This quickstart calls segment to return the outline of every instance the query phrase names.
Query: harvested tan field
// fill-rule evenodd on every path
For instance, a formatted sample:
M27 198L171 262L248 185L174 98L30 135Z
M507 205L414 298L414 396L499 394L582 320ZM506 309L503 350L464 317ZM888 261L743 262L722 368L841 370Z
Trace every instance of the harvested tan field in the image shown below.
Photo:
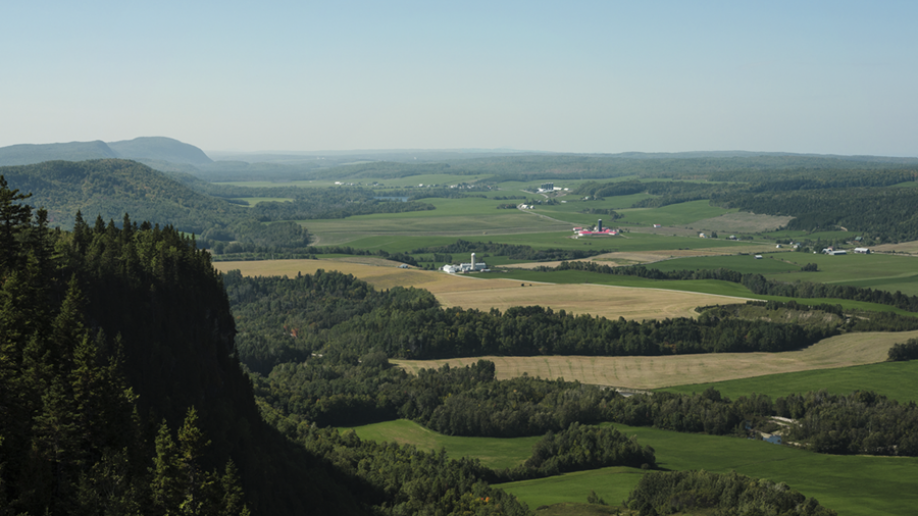
M357 277L380 289L391 288L397 286L426 288L430 290L460 288L456 286L476 279L450 275L440 272L398 268L397 263L391 262L396 266L383 266L366 263L355 263L348 258L344 260L335 259L329 260L275 260L228 262L215 262L214 267L223 272L239 269L244 276L280 276L295 277L297 273L314 274L316 270L337 271ZM373 258L363 258L365 262Z
M786 225L794 217L788 216L776 216L743 212L732 212L715 217L696 221L691 224L691 228L701 231L716 231L720 233L753 233L773 231Z
M798 371L845 367L886 361L888 349L894 344L918 337L918 331L907 332L879 332L848 334L829 338L803 350L779 353L734 353L653 357L593 357L571 356L505 357L481 357L423 361L391 360L414 374L421 368L440 367L447 362L452 366L465 366L483 358L495 362L498 380L526 375L552 379L561 377L569 381L634 389L653 389L678 385L720 381Z
M399 286L424 288L432 292L444 307L474 308L486 311L496 307L502 311L513 306L539 305L578 314L587 314L609 318L650 319L697 316L694 307L729 302L739 298L677 291L596 285L560 284L526 282L523 288L520 281L480 276L451 275L440 272L379 266L333 260L275 260L269 261L218 262L214 266L222 272L238 269L246 276L263 276L278 275L292 277L298 273L313 274L317 269L336 270L360 278L381 289Z
M912 241L910 242L906 242L894 244L885 244L870 247L873 252L896 253L903 253L907 254L918 255L918 241Z
M573 260L568 261L592 261L611 266L622 266L651 263L673 258L705 256L721 256L732 255L742 252L748 254L783 252L770 244L744 246L740 248L706 248L698 249L646 251L638 252L615 252L598 255L588 258ZM561 260L551 262L536 262L501 265L502 268L532 269L542 266L555 267L561 264Z
M455 306L485 310L497 308L503 311L513 306L539 305L578 314L587 314L615 319L622 317L629 319L655 319L696 316L695 307L711 304L734 302L737 298L658 289L651 289L585 284L543 284L526 282L524 287L520 287L520 282L508 280L491 280L486 283L500 283L501 287L489 285L487 290L478 289L455 291L432 291L444 306L450 307Z
M622 266L647 263L658 261L665 258L651 252L612 252L598 255L588 258L567 261L591 261L600 262L605 265L614 266ZM563 261L553 261L551 262L532 262L526 263L501 265L502 268L533 269L543 266L550 267L555 267L561 264Z

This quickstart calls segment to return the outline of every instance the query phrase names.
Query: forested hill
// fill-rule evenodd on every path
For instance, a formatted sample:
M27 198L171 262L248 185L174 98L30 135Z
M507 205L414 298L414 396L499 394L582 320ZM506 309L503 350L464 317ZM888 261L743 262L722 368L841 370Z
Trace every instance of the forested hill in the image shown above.
M262 421L253 398L251 384L240 368L234 349L234 322L220 278L210 264L209 255L172 228L161 229L123 219L124 227L77 223L72 234L47 228L47 214L21 203L27 198L0 178L0 476L0 514L247 514L244 504L255 514L365 514L363 498L375 495L355 480L327 465L325 461L286 440Z
M79 161L93 159L117 158L118 156L105 142L99 141L79 142L48 144L26 144L16 145L0 148L0 165L4 166L25 165L55 160L64 160Z
M195 165L205 165L213 162L200 148L174 139L163 137L140 137L132 140L109 142L108 145L120 158L136 160L160 160L175 163L185 163Z
M210 228L222 228L239 220L247 213L245 209L197 192L142 164L120 159L107 159L77 162L55 161L15 167L0 167L0 174L6 177L8 182L23 191L33 193L27 202L36 207L43 206L49 210L50 224L71 227L78 209L85 217L93 219L99 214L106 222L110 219L120 220L124 213L129 213L136 219L158 221L163 224L173 224L178 230L200 234Z
M169 138L161 137L141 137L133 140L106 143L101 141L45 144L32 144L16 145L0 148L0 166L25 165L57 160L78 161L97 159L117 158L137 160L147 162L157 161L178 164L203 165L213 162L200 148Z

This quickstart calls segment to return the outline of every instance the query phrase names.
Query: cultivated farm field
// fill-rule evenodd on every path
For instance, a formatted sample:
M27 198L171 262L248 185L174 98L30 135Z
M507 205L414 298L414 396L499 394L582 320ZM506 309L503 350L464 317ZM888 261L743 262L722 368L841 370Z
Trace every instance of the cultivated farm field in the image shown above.
M605 385L619 388L646 390L681 385L714 382L782 373L837 368L882 362L886 360L888 349L894 344L918 337L918 331L906 332L884 332L852 333L828 338L802 350L778 353L727 353L646 357L640 356L618 357L559 356L509 357L486 356L436 360L391 360L413 374L423 368L438 368L447 363L452 367L462 367L484 359L495 362L497 379L513 378L525 375L550 379L562 378L587 384Z
M424 288L433 293L444 307L472 308L487 311L494 307L502 311L514 306L538 305L577 314L586 314L614 319L620 317L639 320L698 316L694 309L698 306L739 302L740 298L680 291L587 284L583 285L525 282L484 275L473 276L451 275L442 272L398 268L396 263L369 257L356 257L342 260L291 260L224 262L216 262L215 266L222 272L238 269L246 276L295 276L299 273L314 274L317 269L335 270L358 277L380 290L397 286ZM371 263L354 263L360 261Z

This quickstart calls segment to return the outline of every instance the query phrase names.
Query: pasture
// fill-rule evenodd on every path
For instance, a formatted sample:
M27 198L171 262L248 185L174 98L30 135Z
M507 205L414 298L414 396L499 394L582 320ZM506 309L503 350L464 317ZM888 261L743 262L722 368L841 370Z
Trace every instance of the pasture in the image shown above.
M652 226L657 223L666 226L686 225L704 219L708 219L737 211L736 209L725 209L710 205L708 200L701 200L663 206L658 208L637 208L617 210L624 217L617 222L624 226Z
M674 386L662 390L688 394L695 392L700 393L710 387L717 389L724 395L732 399L752 393L766 394L773 398L784 397L792 393L801 393L823 389L834 394L846 395L856 390L870 390L901 402L918 401L918 361L888 362L839 368L815 370L761 376L742 379ZM902 342L907 340L903 335Z
M660 467L673 470L704 470L720 473L735 471L742 474L786 483L792 488L817 499L822 505L837 511L840 516L863 516L879 514L911 515L918 501L918 492L914 488L918 458L821 455L787 446L774 445L765 442L732 437L677 433L645 427L631 427L615 424L616 428L629 435L636 435L640 444L653 446ZM640 478L637 471L624 468L607 468L539 479L497 485L527 503L531 508L565 501L584 502L591 489L611 504L619 504Z
M436 451L444 447L452 458L467 457L477 457L485 466L496 469L503 469L515 467L530 457L532 446L543 436L535 436L511 438L463 437L445 435L435 432L409 420L397 420L349 428L340 428L341 431L353 430L361 439L379 442L395 442L401 444L411 444L421 449Z
M817 499L824 505L838 511L840 515L911 514L918 501L918 491L913 490L918 462L916 458L821 455L791 447L733 437L678 433L649 428L612 424L622 433L637 436L639 444L653 446L660 467L673 470L703 469L721 473L733 472L787 483L793 488ZM444 448L451 458L467 457L480 458L485 465L497 468L518 464L530 456L532 446L541 436L509 439L457 437L438 434L409 421L399 420L358 427L353 429L361 439L407 443L429 450ZM612 506L619 505L637 483L644 471L631 468L613 467L497 485L527 503L531 509L563 502L584 502L592 489Z
M421 201L434 205L436 209L432 210L398 213L385 213L355 216L342 219L315 219L296 221L318 237L320 245L350 245L360 247L355 241L363 237L374 236L410 235L422 237L452 235L457 236L479 236L491 234L537 233L542 232L570 231L570 224L514 209L497 209L498 205L507 202L484 198L467 198L463 199L425 199Z
M433 293L444 307L472 308L487 311L494 307L502 311L514 306L540 305L577 314L587 314L609 318L652 319L696 316L695 306L737 302L735 298L686 292L596 285L577 285L525 282L503 279L496 275L450 275L442 272L398 268L397 263L370 257L355 257L345 260L287 260L231 262L216 262L214 267L223 272L238 269L246 276L294 276L298 273L313 274L319 269L339 271L363 279L380 290L397 286L424 288Z
M789 282L802 281L880 289L894 292L898 290L907 295L918 295L918 261L915 257L889 254L852 254L837 256L796 252L765 254L763 259L757 260L750 256L732 256L681 258L653 264L648 267L666 271L686 269L692 270L725 268L745 273L760 273L771 279ZM819 270L815 272L802 272L800 268L809 263L816 263Z
M493 356L432 360L391 360L414 375L422 368L438 368L447 363L452 367L462 367L484 359L495 362L497 379L513 378L525 375L550 379L563 378L570 381L628 389L649 390L681 385L716 382L784 373L837 368L878 363L886 360L888 349L894 344L918 337L918 332L885 332L851 333L828 338L802 350L777 353L726 353L648 357L642 356L614 357L566 356L504 357Z

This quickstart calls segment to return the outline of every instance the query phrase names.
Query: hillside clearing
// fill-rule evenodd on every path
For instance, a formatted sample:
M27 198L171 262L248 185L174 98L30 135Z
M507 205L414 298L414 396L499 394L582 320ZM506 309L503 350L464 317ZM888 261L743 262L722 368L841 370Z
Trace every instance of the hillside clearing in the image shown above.
M484 359L494 361L498 380L528 375L551 379L562 378L569 381L631 389L654 389L689 384L746 378L779 373L843 367L886 361L888 349L894 344L918 337L918 331L906 332L883 332L855 333L831 337L803 350L778 353L734 353L641 357L537 356L533 357L498 357L492 356L420 361L404 360L391 360L415 375L420 368L438 368L447 363L452 367L461 367Z

